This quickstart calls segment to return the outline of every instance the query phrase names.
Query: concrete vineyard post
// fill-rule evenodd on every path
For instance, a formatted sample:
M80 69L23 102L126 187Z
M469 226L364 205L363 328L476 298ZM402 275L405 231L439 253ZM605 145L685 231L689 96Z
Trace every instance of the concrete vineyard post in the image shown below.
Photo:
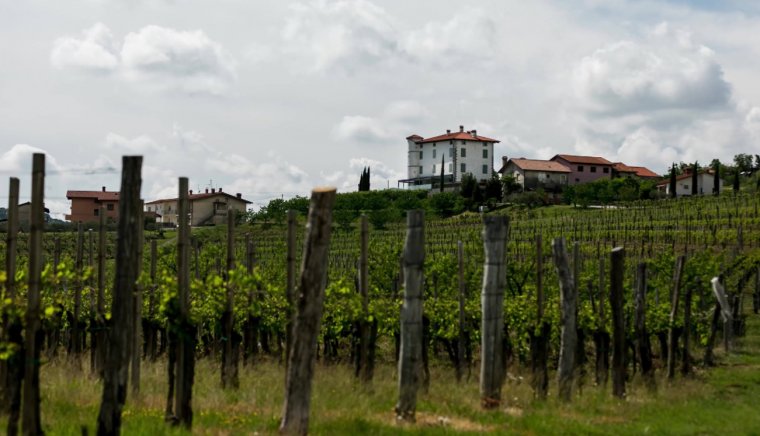
M131 387L132 395L137 396L140 390L140 371L142 344L142 309L143 295L142 297L143 286L138 282L135 287L134 297L133 318L133 341L131 369ZM138 240L137 263L137 278L142 274L143 264L144 226L144 203L141 199L138 215L138 220L140 224L139 230L136 235Z
M175 332L176 380L174 408L178 422L188 430L192 428L193 412L191 404L194 377L195 351L194 329L190 321L190 233L189 208L188 179L182 176L179 180L178 214L177 219L178 233L177 247L179 318L175 323Z
M639 355L641 366L642 376L648 388L652 391L656 389L649 336L646 326L646 301L647 279L647 264L643 262L638 264L637 269L637 276L634 299L634 304L635 320L634 318L635 342L636 350Z
M677 339L676 330L673 326L677 315L680 291L680 287L682 278L685 261L685 255L679 255L676 260L671 297L670 327L668 331L668 344L667 379L673 379L675 372L675 365L677 345Z
M402 272L404 287L404 293L400 316L400 333L401 337L398 368L399 396L395 411L399 419L413 421L415 417L417 396L420 380L420 368L422 348L422 306L424 275L425 247L424 211L415 210L407 212L407 229L406 238L402 260L403 265Z
M501 387L504 375L501 361L502 345L502 334L504 325L503 316L503 304L506 285L506 254L508 217L501 215L483 215L484 229L482 235L485 253L485 260L481 298L482 315L481 334L482 341L481 350L482 355L480 385L481 407L488 409L496 407L501 403Z
M107 222L105 206L100 206L99 211L98 244L98 284L97 307L97 345L98 343L96 362L98 378L103 378L108 344L107 343L107 335L105 315L105 294L106 274Z
M723 318L724 338L724 346L726 353L730 352L730 346L733 334L732 330L733 322L733 318L724 288L719 277L716 277L711 280L713 291L717 301L720 306L720 311Z
M151 260L150 271L150 278L151 282L149 294L149 317L151 321L149 345L149 354L151 362L155 362L157 355L157 327L153 323L156 307L156 276L157 254L157 242L154 238L150 244L150 256Z
M9 185L9 199L7 215L6 240L6 255L5 259L6 263L6 277L5 288L6 298L14 299L15 291L16 258L17 248L19 180L20 179L11 177ZM2 394L2 411L7 413L10 400L8 396L9 381L11 381L8 376L9 372L8 363L7 359L0 361L0 394ZM7 343L10 338L9 332L10 328L10 321L8 312L8 308L3 305L2 320L2 337L0 341Z
M34 153L33 158L31 204L31 230L28 242L29 255L28 264L28 278L27 301L24 350L25 354L22 413L22 431L23 435L36 436L43 433L40 421L40 391L39 380L40 358L40 346L42 342L42 334L40 314L41 298L42 248L42 240L44 229L44 192L45 170L45 155L41 153Z
M530 338L530 348L532 371L531 382L536 398L542 401L546 399L548 390L548 370L547 366L548 352L548 342L550 331L550 324L544 320L544 302L543 279L543 240L541 234L537 234L535 239L536 255L536 302L537 316L535 328L531 333Z
M137 276L138 231L140 227L139 216L142 156L124 156L122 166L122 175L119 208L119 218L117 226L116 257L111 324L112 328L108 330L108 351L104 369L103 394L98 419L98 436L120 435L122 409L124 405L128 371L131 353L132 339L132 325L133 297Z
M325 290L327 275L329 246L332 227L332 217L336 191L334 187L313 189L308 216L300 272L297 285L296 315L294 325L293 344L289 359L283 413L279 432L288 435L306 435L308 432L312 383L316 358L318 336L320 329L324 305Z
M559 282L560 292L560 299L561 321L562 327L558 373L559 385L559 398L563 401L570 402L575 373L577 340L577 291L574 287L574 278L571 274L568 260L566 244L564 238L555 238L552 242L552 255Z
M97 355L96 332L96 293L94 283L94 234L92 229L88 229L88 264L91 275L88 281L88 290L90 301L89 323L90 343L90 370L93 375L97 372Z
M620 399L625 399L626 359L626 345L625 341L626 337L623 304L624 261L625 255L624 248L618 247L612 250L610 256L611 265L610 272L610 303L612 314L613 329L612 342L612 368L613 396Z

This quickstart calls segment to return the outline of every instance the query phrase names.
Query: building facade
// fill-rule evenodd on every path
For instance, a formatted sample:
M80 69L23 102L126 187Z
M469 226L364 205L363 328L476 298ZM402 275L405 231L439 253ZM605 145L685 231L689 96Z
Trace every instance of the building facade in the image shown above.
M460 183L463 173L471 173L477 180L489 179L494 170L493 162L494 145L501 141L477 135L477 130L465 131L461 125L459 132L452 133L449 129L445 134L425 139L417 134L407 137L408 153L408 162L407 179L398 182L411 189L431 189L433 184L440 184L442 165L445 183Z
M100 206L106 206L106 217L118 218L118 213L119 191L106 191L105 185L101 191L67 191L66 197L71 201L71 214L65 215L67 221L85 223L99 220L99 213Z
M692 196L692 191L693 180L692 171L690 167L685 169L683 174L676 177L676 196ZM697 173L697 189L698 195L712 194L714 186L714 170L704 170ZM658 190L668 196L670 195L670 179L665 179L655 184ZM719 193L723 192L724 181L719 178Z
M551 160L559 163L571 170L569 177L569 185L574 185L592 182L604 178L612 178L613 163L601 157L566 155L555 155Z
M188 220L193 227L208 225L219 225L226 224L227 209L231 209L245 212L250 201L243 199L240 193L233 195L223 192L221 188L217 189L213 188L202 193L194 193L190 189L189 194ZM176 225L179 221L178 210L178 198L152 201L145 204L145 212L157 213L157 222L172 223Z
M507 157L503 157L503 167L498 171L500 175L510 175L514 176L516 181L522 185L524 191L535 191L541 188L548 193L561 193L564 187L568 185L568 181L571 170L558 162L520 158L507 159Z

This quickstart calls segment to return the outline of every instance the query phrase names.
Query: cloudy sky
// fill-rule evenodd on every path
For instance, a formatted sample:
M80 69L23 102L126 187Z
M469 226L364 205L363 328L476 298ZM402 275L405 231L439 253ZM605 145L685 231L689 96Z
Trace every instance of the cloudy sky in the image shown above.
M122 154L144 154L142 196L147 200L176 196L178 176L188 176L193 189L217 186L261 204L273 197L303 195L317 185L335 185L341 190L355 189L362 166L371 165L374 187L392 186L406 174L406 135L435 136L460 125L501 141L496 156L548 158L557 153L597 155L662 172L671 161L708 162L715 157L729 161L738 152L760 153L760 3L754 0L555 0L472 0L467 2L443 0L0 0L0 205L7 203L8 176L22 176L22 196L28 197L31 153L43 151L48 154L47 205L58 216L68 212L66 189L118 189Z

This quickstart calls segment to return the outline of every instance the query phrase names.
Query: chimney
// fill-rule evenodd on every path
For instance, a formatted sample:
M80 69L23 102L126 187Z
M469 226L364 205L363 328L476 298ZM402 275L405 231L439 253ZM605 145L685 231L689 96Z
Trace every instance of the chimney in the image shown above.
M205 191L206 194L210 193L209 192L208 188L206 188Z
M214 188L212 188L211 191L211 193L216 193L216 189Z
M503 156L502 158L503 166L507 164L508 160L509 160L507 156Z
M449 136L451 132L449 128L448 130L447 128L446 135Z
M221 194L222 191L222 188L220 188L222 187L218 188L218 190Z
M189 194L192 195L193 194L193 190L189 190Z
M463 125L460 125L460 133L464 132L463 127Z
M475 139L477 139L477 132L476 130L472 130L471 133L472 137Z
M242 198L242 194L241 193L237 193L236 196L239 200L240 199Z
M689 167L684 168L684 174L687 175L691 175L693 171L692 172L692 167L689 166Z
M104 185L102 188L102 192L106 192L106 188Z

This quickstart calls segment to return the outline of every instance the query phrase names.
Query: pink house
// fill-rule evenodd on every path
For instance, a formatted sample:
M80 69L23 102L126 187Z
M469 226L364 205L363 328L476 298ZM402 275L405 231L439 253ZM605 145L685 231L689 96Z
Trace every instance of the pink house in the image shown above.
M571 173L567 184L572 185L593 182L602 178L611 178L613 171L613 163L601 157L583 156L567 155L561 154L553 157L550 160L561 164L570 169Z

